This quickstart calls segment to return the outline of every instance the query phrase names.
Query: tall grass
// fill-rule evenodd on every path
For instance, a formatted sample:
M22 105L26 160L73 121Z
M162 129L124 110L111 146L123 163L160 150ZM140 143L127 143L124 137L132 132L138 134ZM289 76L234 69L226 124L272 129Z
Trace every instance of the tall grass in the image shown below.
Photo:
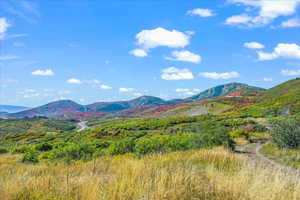
M108 156L86 163L77 162L71 165L60 164L48 164L44 163L33 165L20 163L18 155L4 154L0 156L0 200L7 200L188 200L193 199L216 200L300 200L300 182L291 182L289 178L277 171L257 165L249 164L241 157L221 148L215 148L165 154L150 155L139 159L130 154L118 156Z

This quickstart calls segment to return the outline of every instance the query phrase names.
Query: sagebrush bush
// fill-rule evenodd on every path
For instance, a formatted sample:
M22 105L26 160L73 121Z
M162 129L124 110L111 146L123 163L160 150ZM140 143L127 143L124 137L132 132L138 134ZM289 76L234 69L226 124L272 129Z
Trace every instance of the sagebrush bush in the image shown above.
M41 151L49 151L53 149L53 146L51 144L47 143L40 143L42 144L38 144L35 148L36 150Z
M249 132L245 131L247 130L241 129L238 129L231 131L229 134L230 137L234 138L245 137L247 140L249 137Z
M0 154L8 153L8 150L6 148L0 147Z
M296 119L292 118L287 118L289 119L280 119L272 122L273 129L272 127L271 133L273 140L278 147L283 148L293 149L300 148L300 121Z
M59 159L66 160L79 160L83 159L84 160L88 160L92 159L93 155L94 151L95 153L95 149L91 144L85 143L87 144L79 144L73 143L75 144L71 144L64 146L65 147L55 149L48 154L48 158L51 160L61 160Z
M12 153L24 153L28 152L32 150L32 148L33 147L29 146L25 145L27 146L23 145L22 146L18 146L14 148L13 147Z
M35 151L30 151L26 152L23 156L22 161L24 163L37 163L39 162L38 157L38 153Z
M108 147L107 152L110 155L114 155L123 154L131 152L135 151L134 150L134 141L130 139L122 139L124 140L115 141Z

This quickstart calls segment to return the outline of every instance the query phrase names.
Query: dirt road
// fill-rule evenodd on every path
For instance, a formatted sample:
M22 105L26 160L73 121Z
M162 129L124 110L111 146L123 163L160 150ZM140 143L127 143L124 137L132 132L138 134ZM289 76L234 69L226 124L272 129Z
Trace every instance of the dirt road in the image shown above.
M80 128L79 127L78 131L82 131L88 129L89 129L89 128L85 121L81 121L78 123L77 124Z

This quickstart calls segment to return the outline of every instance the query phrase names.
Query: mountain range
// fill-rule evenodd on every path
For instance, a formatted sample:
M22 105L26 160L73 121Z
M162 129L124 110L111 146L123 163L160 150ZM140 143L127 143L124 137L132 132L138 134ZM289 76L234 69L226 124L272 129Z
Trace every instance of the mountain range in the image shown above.
M213 99L224 97L234 97L257 96L265 90L265 89L240 83L228 83L230 84L221 85L211 88L191 97L182 99L166 100L157 97L149 96L143 96L127 101L105 102L98 102L88 105L82 105L70 100L62 100L53 102L34 108L6 115L11 118L23 118L28 117L28 118L40 116L44 117L60 119L79 119L81 120L91 118L101 118L124 117L129 117L150 116L154 115L159 116L174 109L178 109L180 107L194 106L200 103L203 108L203 103ZM192 115L197 115L195 110ZM204 113L199 111L199 115ZM204 111L204 108L200 110Z
M6 117L13 118L19 118L44 117L56 119L73 119L82 120L95 118L138 117L151 117L194 116L206 114L218 114L226 112L233 112L244 117L251 116L255 116L278 115L294 113L300 113L300 77L292 80L285 82L267 90L262 88L247 85L240 83L231 83L217 86L190 97L182 99L164 100L160 98L151 96L143 96L127 101L103 102L98 102L87 105L82 105L70 100L64 100L52 102L38 107L14 113L7 114Z

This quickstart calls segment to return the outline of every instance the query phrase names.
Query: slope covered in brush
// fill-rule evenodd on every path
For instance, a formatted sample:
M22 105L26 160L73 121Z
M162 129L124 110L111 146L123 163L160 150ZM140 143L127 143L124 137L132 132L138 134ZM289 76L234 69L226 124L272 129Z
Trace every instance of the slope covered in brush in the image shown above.
M270 100L270 99L284 96L291 95L299 94L300 92L300 78L296 78L283 83L272 88L271 88L264 92L261 98L263 100Z
M238 112L234 113L244 117L262 117L271 116L290 115L300 113L300 79L295 79L283 83L268 90L264 92L260 98L258 99L260 103L254 105L237 111Z

